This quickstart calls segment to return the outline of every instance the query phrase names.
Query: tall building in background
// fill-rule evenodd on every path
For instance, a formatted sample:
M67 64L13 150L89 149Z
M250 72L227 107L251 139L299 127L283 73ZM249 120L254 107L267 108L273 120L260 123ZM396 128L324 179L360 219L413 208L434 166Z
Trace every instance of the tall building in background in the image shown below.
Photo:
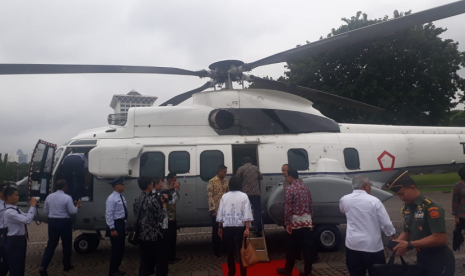
M16 154L17 154L18 158L18 163L20 164L29 162L28 157L28 155L23 153L21 149L19 149Z
M136 91L132 89L127 95L121 94L114 95L110 104L110 107L114 109L114 114L127 114L129 108L134 107L151 107L158 98L159 97L153 96L146 96L142 95Z
M28 155L23 153L21 149L20 149L15 153L17 154L8 154L7 162L15 162L20 164L29 162L28 157Z

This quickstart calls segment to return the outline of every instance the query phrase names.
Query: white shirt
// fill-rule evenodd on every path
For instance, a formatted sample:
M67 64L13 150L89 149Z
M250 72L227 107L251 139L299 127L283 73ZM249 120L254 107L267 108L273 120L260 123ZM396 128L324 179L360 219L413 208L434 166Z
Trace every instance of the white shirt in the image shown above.
M230 191L223 195L221 199L219 207L217 212L216 221L222 223L224 227L239 227L244 226L246 221L253 221L253 218L250 201L249 200L247 194L239 191Z
M377 252L383 250L383 246L380 229L388 236L395 234L395 229L385 208L379 199L366 193L364 190L354 190L353 193L347 195L341 198L339 203L340 211L346 215L347 219L346 245L349 249L366 252Z
M113 191L113 193L107 198L106 203L106 221L107 225L110 229L114 229L115 228L114 224L114 220L120 219L124 219L126 215L125 205L127 210L127 204L125 198L119 193L115 191Z
M49 218L69 218L71 214L75 214L78 212L78 208L74 204L72 198L61 190L57 190L57 191L51 194L46 198L44 208L45 213L47 213Z
M29 209L28 213L24 213L20 211L18 207L14 205L10 205L6 204L6 208L7 208L4 212L4 221L5 225L8 229L8 233L7 236L20 236L26 234L26 225L31 223L34 218L36 208L31 206ZM12 208L14 209L7 209Z

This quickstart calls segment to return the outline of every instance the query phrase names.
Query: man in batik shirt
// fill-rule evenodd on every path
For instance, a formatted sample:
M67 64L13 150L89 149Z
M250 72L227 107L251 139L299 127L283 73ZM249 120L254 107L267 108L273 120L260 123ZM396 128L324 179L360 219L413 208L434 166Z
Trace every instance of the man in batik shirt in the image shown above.
M220 257L221 255L221 239L218 234L218 223L216 222L216 218L219 204L222 196L229 191L228 184L228 180L224 179L227 173L227 167L223 165L220 165L217 172L216 176L210 180L207 186L207 193L209 209L212 220L212 237L213 251L215 256Z
M236 175L241 179L242 183L242 192L246 193L252 206L254 221L253 225L255 226L256 233L258 237L262 237L261 211L261 203L260 180L263 180L263 177L260 172L257 166L252 165L252 161L250 157L244 157L242 161L243 165L237 170Z
M303 252L304 260L304 272L299 273L302 276L307 276L311 275L313 261L316 256L316 249L313 240L313 224L312 199L310 191L299 178L297 171L290 169L285 180L291 185L286 189L285 200L285 210L284 219L288 235L287 236L286 264L284 268L277 268L278 275L292 275L294 264L300 252Z

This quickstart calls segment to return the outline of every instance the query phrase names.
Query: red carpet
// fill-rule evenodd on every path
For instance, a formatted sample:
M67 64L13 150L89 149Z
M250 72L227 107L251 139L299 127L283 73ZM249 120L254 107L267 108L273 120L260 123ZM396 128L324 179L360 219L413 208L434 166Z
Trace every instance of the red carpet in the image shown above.
M276 268L280 267L283 268L285 263L285 260L274 260L267 263L258 263L247 270L247 276L277 276ZM223 275L226 276L228 275L228 268L227 264L223 263L222 266ZM236 276L240 276L240 272L239 265L240 264L236 263ZM294 276L298 276L299 272L294 268L292 275Z

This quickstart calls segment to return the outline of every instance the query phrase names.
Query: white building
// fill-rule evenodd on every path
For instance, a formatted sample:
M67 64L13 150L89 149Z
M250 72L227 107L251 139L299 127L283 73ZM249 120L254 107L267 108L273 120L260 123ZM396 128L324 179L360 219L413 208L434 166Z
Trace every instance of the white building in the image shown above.
M22 150L20 149L15 153L17 154L13 154L9 153L8 155L7 162L15 162L20 164L29 162L27 154L23 154Z
M28 157L28 155L23 153L21 149L19 149L16 154L17 154L18 158L18 163L20 164L29 162Z
M114 95L110 104L110 107L114 109L114 114L127 114L129 107L151 107L158 98L159 97L153 96L146 96L142 95L136 91L132 89L127 95L121 94Z

